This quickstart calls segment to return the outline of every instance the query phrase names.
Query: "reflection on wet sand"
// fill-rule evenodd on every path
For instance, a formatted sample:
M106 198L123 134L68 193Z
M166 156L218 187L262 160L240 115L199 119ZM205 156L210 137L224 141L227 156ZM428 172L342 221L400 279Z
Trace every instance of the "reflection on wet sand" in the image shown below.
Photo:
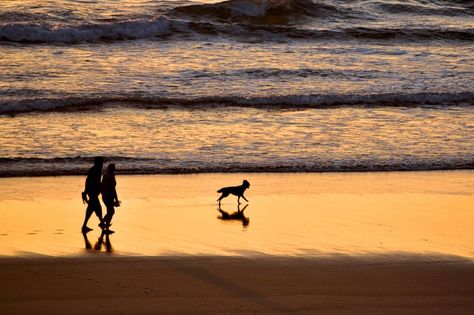
M107 253L111 253L113 252L113 248L110 239L110 235L103 230L100 236L94 246L93 248L92 245L88 238L87 233L88 232L83 232L82 234L84 238L85 245L85 249L91 251L102 251L103 247ZM104 239L105 236L105 241Z
M101 230L96 228L88 233L89 245L79 234L78 225L84 218L84 209L78 193L84 186L84 176L70 177L19 178L0 179L0 235L0 256L30 256L35 255L66 256L106 254L107 246L113 237L113 255L239 255L253 253L276 255L299 255L389 253L435 253L473 257L472 234L474 195L473 171L443 172L338 173L310 174L245 174L252 185L249 197L252 208L236 207L235 200L227 199L216 214L215 187L225 187L227 183L241 181L242 174L204 174L194 175L120 176L120 190L124 202L114 223L116 232L108 241L105 234L100 241ZM249 220L249 210L252 215L252 228L247 228ZM92 249L99 238L100 252Z
M217 210L221 213L221 216L218 216L218 219L223 220L232 220L241 221L244 227L248 226L249 224L249 217L245 217L244 212L245 210L248 206L248 204L244 206L242 210L240 208L240 204L238 204L237 209L237 211L231 214L222 209L220 203L219 206Z

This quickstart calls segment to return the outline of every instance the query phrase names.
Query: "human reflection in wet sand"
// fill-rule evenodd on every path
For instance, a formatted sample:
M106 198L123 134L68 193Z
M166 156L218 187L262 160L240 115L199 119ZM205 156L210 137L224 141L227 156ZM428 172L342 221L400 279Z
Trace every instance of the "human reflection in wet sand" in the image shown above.
M110 239L110 235L104 230L103 230L100 236L94 246L93 248L92 245L89 240L87 234L87 232L82 233L84 238L86 251L87 250L94 251L102 251L102 249L105 245L105 251L109 253L113 252L113 248ZM105 241L104 239L105 236Z
M232 220L241 221L244 227L248 226L249 224L249 217L245 217L244 212L245 210L248 206L248 204L244 206L242 210L240 208L240 204L238 204L237 209L237 211L231 214L222 209L220 205L219 206L217 210L221 213L221 216L218 216L218 219L223 220Z
M87 236L87 233L89 232L82 232L83 238L84 236L85 245L85 249L90 250L92 250L92 246Z

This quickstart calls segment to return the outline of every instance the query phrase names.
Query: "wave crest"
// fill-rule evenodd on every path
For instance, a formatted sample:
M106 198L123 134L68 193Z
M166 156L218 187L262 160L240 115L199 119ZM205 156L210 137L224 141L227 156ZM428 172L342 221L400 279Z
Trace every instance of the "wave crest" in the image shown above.
M274 108L320 108L354 106L396 106L400 107L407 106L423 106L427 105L444 106L461 105L474 106L474 92L442 93L430 93L424 92L407 94L392 93L378 94L332 94L284 95L253 97L231 96L210 96L191 98L125 95L107 96L69 97L25 99L18 101L8 101L0 102L0 114L9 114L31 112L68 110L73 111L100 109L107 106L115 106L151 109L165 108L169 106L198 108L236 106L245 107Z
M245 40L252 38L259 38L263 41L278 41L288 39L318 40L333 39L394 40L416 41L423 40L443 40L474 41L474 29L438 28L377 28L355 27L335 29L308 29L285 25L228 24L212 23L201 21L189 21L171 20L162 16L153 20L133 21L126 21L107 24L93 24L74 26L50 26L32 23L16 23L0 25L0 41L23 43L60 43L73 44L85 42L102 42L166 37L174 35L178 36L182 35L186 36L198 34L206 37L223 36Z
M225 22L231 21L232 22L247 21L265 24L284 24L290 22L293 18L318 17L322 17L338 15L345 15L338 7L324 3L319 2L317 3L310 0L231 0L213 4L200 4L174 8L173 13L180 15L190 16L196 18L202 17L211 18Z
M138 13L128 14L112 19L106 16L73 14L70 10L62 10L53 7L40 13L16 10L12 11L0 12L0 41L36 43L72 43L126 40L160 37L166 35L185 35L185 39L197 34L209 36L224 35L245 40L252 37L260 38L264 41L275 39L301 38L307 40L330 39L358 39L391 40L395 39L408 40L474 40L474 28L465 19L473 14L472 1L456 0L415 0L407 2L399 1L362 0L342 1L286 0L229 0L223 2L208 4L196 4L173 7L168 4L156 4L155 11L142 11ZM443 16L460 17L460 23L438 24L422 23L412 26L400 27L401 23L371 23L375 21L385 21L389 17L400 14L412 18L419 16L437 16L443 22ZM348 24L348 19L355 22Z
M408 2L409 1L398 1L391 2L376 1L376 4L379 4L382 9L389 13L414 13L434 15L448 15L463 14L465 13L470 14L472 9L474 9L474 3L470 0L416 0Z
M140 20L122 21L114 23L90 24L85 24L77 26L65 26L49 25L34 23L12 23L0 25L0 41L23 42L37 43L35 42L59 43L100 42L98 41L133 39L145 38L165 35L169 30L170 21L163 16L153 20Z

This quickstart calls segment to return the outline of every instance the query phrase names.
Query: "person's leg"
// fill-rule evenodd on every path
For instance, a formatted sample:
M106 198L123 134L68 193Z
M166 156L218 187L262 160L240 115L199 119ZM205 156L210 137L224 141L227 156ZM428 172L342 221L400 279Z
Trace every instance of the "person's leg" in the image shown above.
M113 202L107 202L106 205L107 212L104 218L105 227L109 232L112 218L115 212Z
M112 225L111 224L111 221L115 213L114 207L113 203L112 205L111 203L107 210L107 214L109 215L108 222L108 226Z
M98 218L100 223L99 222L99 227L103 227L102 209L98 196L94 197L91 197L89 201L89 205Z
M82 230L83 232L87 232L93 229L91 229L87 227L88 220L89 220L91 216L94 211L93 207L91 207L91 204L88 204L85 215L85 218L82 226Z
M104 220L102 216L102 208L98 196L96 201L97 203L95 209L95 211L94 211L99 220L99 227L103 228L104 226Z

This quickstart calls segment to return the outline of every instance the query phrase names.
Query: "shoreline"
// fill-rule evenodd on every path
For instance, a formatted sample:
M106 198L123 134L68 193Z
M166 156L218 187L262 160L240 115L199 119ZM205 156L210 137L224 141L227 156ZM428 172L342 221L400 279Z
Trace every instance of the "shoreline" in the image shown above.
M333 169L301 170L302 171L282 169L284 170L273 170L257 169L253 170L249 169L224 170L208 171L210 170L196 171L191 170L177 171L173 170L160 172L151 171L147 172L117 171L117 176L150 176L197 175L228 174L323 174L332 173L336 174L343 173L359 173L363 174L368 173L405 173L428 172L451 172L474 171L474 166L469 167L461 166L458 168L454 167L446 168L442 167L438 168L421 168L417 169L403 168L391 168L391 167L376 169L343 169L337 170ZM1 174L0 179L17 178L25 178L58 177L81 176L87 176L87 170L81 170L79 171L63 172L56 174L46 173L31 173L23 175L17 174Z

